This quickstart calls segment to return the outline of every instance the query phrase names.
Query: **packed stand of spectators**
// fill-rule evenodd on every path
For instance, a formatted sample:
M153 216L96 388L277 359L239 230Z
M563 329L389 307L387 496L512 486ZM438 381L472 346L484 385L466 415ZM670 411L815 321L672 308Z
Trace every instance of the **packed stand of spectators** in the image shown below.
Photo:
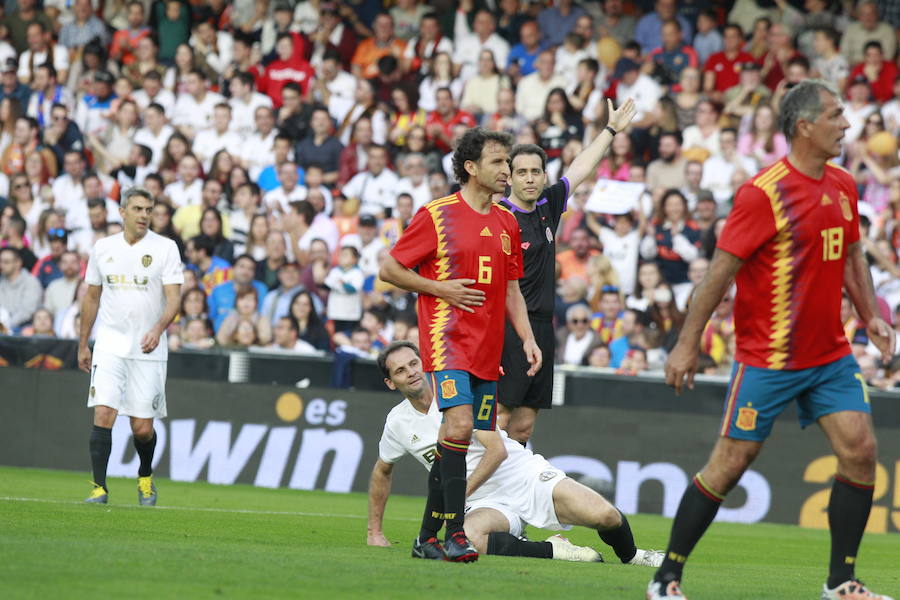
M611 368L627 374L660 369L678 334L694 286L703 278L737 187L789 151L777 124L780 99L797 81L816 76L832 82L844 97L849 128L840 163L858 180L865 245L885 317L900 316L900 157L900 85L897 56L900 4L891 0L750 0L528 1L506 0L326 2L319 0L17 0L0 20L0 333L75 338L86 258L95 240L121 230L117 198L128 186L143 185L156 199L151 229L175 240L183 254L186 275L181 313L168 332L172 349L247 348L272 352L368 356L393 339L418 340L413 296L378 279L378 266L419 207L458 189L449 161L456 141L472 125L511 132L519 143L539 143L549 154L548 180L557 181L573 158L605 125L606 98L636 100L639 112L629 130L617 136L592 181L573 190L558 240L558 363ZM729 293L708 324L702 345L703 373L728 373L733 358L734 332ZM900 361L880 365L848 301L844 311L847 336L870 384L900 387Z

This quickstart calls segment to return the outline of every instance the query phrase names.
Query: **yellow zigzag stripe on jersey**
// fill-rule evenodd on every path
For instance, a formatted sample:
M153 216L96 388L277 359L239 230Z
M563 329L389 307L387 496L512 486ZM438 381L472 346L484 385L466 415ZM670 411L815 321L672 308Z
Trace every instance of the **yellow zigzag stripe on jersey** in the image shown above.
M771 328L769 349L771 353L768 359L769 367L775 369L784 368L787 358L787 349L791 318L791 287L793 278L792 253L791 253L793 242L787 219L776 183L790 172L783 163L778 163L755 181L754 185L765 192L770 202L777 233L774 240L775 258L773 264L772 285Z
M443 207L459 202L455 196L434 200L425 206L431 215L437 237L436 250L436 278L439 282L450 277L450 258L446 256L447 246L444 219L441 211ZM432 366L435 371L444 370L446 365L445 346L443 335L451 313L449 305L443 300L439 299L435 307L435 311L429 327L429 332L432 350Z

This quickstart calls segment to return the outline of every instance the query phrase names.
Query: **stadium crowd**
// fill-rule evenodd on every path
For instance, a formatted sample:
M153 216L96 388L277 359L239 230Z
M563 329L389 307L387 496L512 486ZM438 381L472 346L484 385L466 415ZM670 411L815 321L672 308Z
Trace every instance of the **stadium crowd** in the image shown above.
M900 2L879 1L697 0L554 2L499 0L359 2L229 0L7 0L0 32L0 334L77 338L86 259L95 240L119 232L118 195L132 185L144 186L156 199L151 229L176 241L183 254L185 273L181 314L169 331L169 348L245 347L285 352L370 355L393 339L418 340L414 297L377 279L378 266L418 208L457 189L449 162L456 138L473 125L511 132L519 143L537 143L547 150L550 183L605 125L606 97L638 103L638 113L628 133L616 137L594 180L575 188L558 232L558 363L614 368L625 374L660 369L677 336L693 286L703 278L737 186L787 154L786 140L777 127L779 100L795 83L814 76L829 80L844 93L849 125L840 162L858 180L865 245L885 318L900 327L900 156L900 81L897 49ZM702 372L728 373L733 358L734 336L730 293L722 301L703 336ZM846 300L845 329L867 381L881 388L900 387L900 358L882 365Z

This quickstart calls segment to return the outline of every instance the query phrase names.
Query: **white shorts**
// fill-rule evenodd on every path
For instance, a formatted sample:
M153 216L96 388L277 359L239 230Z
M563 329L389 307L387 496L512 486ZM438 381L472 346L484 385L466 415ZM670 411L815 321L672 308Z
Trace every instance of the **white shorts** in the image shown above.
M91 379L87 407L101 405L116 409L120 415L142 418L161 418L167 416L165 389L167 361L126 359L108 353L94 351L92 359Z
M490 508L501 512L507 519L510 525L509 532L517 537L521 535L526 524L539 528L559 531L572 529L571 525L560 524L556 514L553 501L553 490L558 483L568 477L563 471L554 467L542 457L536 454L535 469L526 469L521 477L517 477L515 481L509 481L499 491L477 499L467 504L466 513L482 508Z

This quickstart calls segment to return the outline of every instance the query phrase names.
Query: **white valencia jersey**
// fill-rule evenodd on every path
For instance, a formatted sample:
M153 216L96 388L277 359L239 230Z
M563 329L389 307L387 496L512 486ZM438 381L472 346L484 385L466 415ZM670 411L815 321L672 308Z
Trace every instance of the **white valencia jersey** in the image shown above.
M144 237L132 246L125 241L123 232L98 240L91 250L85 280L89 285L102 286L95 349L123 358L162 361L167 359L168 347L165 331L153 352L145 354L140 347L141 338L160 320L166 303L163 285L183 284L182 262L175 242L148 230Z
M406 454L411 455L429 471L434 460L438 433L442 417L434 400L427 415L417 411L409 401L405 399L388 413L379 446L379 458L392 465ZM466 501L470 502L498 494L513 481L528 478L545 469L548 464L542 456L536 454L509 438L506 432L501 430L500 434L507 452L507 458L501 463L492 476L479 487ZM485 447L473 436L467 455L467 477L471 475L484 455Z

